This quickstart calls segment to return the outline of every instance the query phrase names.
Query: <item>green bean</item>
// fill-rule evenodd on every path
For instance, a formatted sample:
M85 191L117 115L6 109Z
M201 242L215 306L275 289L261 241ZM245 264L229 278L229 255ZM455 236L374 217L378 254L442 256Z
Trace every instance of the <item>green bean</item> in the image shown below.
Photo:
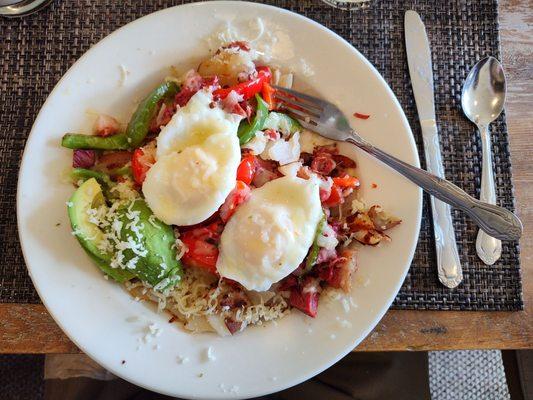
M73 168L71 172L71 178L75 184L81 181L85 181L91 178L95 178L99 183L105 187L109 188L114 184L111 180L108 175L102 172L94 171L89 169L79 168Z
M263 129L271 129L284 133L282 134L291 135L298 131L302 131L302 127L299 122L288 115L283 113L275 112L270 112L264 124Z
M251 123L245 120L243 120L239 126L238 134L240 145L244 145L252 139L253 139L257 131L262 130L266 119L268 115L268 104L256 93L257 106L256 115Z
M326 218L324 214L318 223L316 230L314 240L308 255L306 259L306 263L304 271L309 272L316 263L318 259L319 250L318 239L323 230L324 226L326 222Z
M124 133L105 137L90 135L68 133L63 136L61 144L64 147L72 149L87 149L110 150L123 150L128 149L130 145L126 136Z
M159 102L164 98L175 95L179 91L179 87L175 82L169 81L170 82L165 82L153 90L139 105L132 117L126 129L126 135L129 147L136 148L140 146L145 138L149 130L151 120L153 117Z

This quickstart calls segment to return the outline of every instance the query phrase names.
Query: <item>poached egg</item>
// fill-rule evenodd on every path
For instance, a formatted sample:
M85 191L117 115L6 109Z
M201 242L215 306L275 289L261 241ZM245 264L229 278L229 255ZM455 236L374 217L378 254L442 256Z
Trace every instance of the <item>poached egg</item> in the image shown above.
M227 113L218 107L212 107L212 94L206 90L201 90L190 99L186 106L179 109L168 124L162 128L157 140L156 162L150 169L143 184L143 192L149 206L157 218L170 225L186 226L196 224L205 220L218 210L235 185L236 175L241 156L237 133L240 117L236 115Z
M221 276L237 281L249 290L264 291L269 289L272 284L281 280L295 270L302 262L307 254L315 236L316 228L323 214L320 201L318 184L312 180L306 180L292 176L286 176L269 182L259 188L252 191L249 200L238 207L236 212L226 225L222 234L219 248L220 252L217 262L217 270Z

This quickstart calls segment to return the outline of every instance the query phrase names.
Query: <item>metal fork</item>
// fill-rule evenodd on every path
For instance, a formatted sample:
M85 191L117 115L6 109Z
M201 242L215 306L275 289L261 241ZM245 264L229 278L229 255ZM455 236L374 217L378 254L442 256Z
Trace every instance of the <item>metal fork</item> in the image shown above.
M501 207L482 202L474 198L452 183L406 163L374 146L357 134L350 126L347 119L339 108L327 101L283 87L273 86L276 90L274 96L280 107L291 116L299 120L302 126L332 140L348 142L355 145L364 151L378 159L416 184L431 195L465 212L476 222L478 226L491 236L503 240L518 240L523 232L522 224L518 217L511 212Z

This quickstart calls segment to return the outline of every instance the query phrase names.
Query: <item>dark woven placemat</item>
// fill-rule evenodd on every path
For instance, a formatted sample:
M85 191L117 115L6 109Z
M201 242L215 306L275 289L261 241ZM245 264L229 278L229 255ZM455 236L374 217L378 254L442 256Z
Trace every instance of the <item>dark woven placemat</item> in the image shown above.
M408 76L403 34L403 17L406 9L415 9L423 16L431 42L436 92L436 110L447 177L473 195L479 196L481 160L481 144L472 124L466 121L460 109L460 91L469 67L486 55L500 56L496 0L479 0L474 2L459 0L440 1L428 0L373 0L364 10L340 11L319 1L270 0L265 2L304 14L330 28L348 40L376 66L395 92L407 115L422 155L420 131ZM37 14L18 20L0 19L0 127L0 250L0 302L39 302L38 297L27 274L20 250L16 229L15 200L18 167L24 144L34 119L48 94L67 69L91 46L117 28L141 16L182 2L178 1L88 0L75 2L56 0L52 6ZM425 197L422 226L417 251L408 276L392 307L402 309L517 310L522 308L518 244L504 241L502 257L496 265L487 267L477 257L475 251L476 226L461 213L454 213L454 220L464 274L464 282L454 290L445 289L438 281L430 215ZM509 152L505 121L504 115L492 125L494 160L498 199L501 206L514 209Z

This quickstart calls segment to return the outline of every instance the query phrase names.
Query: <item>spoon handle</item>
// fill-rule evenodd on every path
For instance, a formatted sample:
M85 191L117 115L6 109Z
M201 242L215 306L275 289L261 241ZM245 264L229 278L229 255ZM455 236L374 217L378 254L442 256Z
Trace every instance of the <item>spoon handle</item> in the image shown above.
M474 198L452 183L436 176L422 169L413 166L404 162L380 149L373 146L354 132L352 132L352 137L347 140L383 162L419 186L431 195L446 203L467 213L476 223L482 229L490 235L502 240L517 240L521 237L523 228L520 219L510 211L498 206L485 203Z
M480 197L480 201L492 204L496 204L496 196L492 160L492 155L490 133L488 125L479 126L479 128L482 144L482 171ZM501 241L489 235L481 229L478 233L476 241L476 251L481 260L487 265L492 265L500 258L502 249Z

